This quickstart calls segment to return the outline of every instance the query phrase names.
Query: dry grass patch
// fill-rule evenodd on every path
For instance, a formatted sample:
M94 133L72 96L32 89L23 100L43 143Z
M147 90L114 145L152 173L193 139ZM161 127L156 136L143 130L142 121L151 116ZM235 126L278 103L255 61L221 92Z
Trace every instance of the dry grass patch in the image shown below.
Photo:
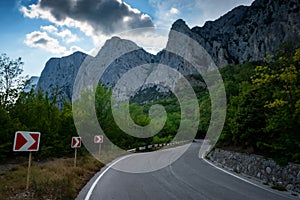
M80 190L95 173L100 170L103 165L92 157L91 155L78 156L77 167L73 167L73 158L63 158L41 163L33 162L31 170L30 190L28 194L25 192L27 169L27 162L23 163L16 167L14 167L8 171L0 171L0 199L30 199L34 200L41 199L64 199L62 200L74 199Z

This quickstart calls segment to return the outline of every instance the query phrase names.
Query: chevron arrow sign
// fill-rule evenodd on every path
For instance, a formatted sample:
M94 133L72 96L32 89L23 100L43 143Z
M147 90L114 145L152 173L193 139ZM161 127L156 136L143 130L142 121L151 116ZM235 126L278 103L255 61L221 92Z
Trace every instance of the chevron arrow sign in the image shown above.
M41 134L38 132L29 132L19 131L15 133L15 136L13 150L16 151L37 151L39 150L40 136Z
M81 137L72 137L71 148L80 148L81 146Z

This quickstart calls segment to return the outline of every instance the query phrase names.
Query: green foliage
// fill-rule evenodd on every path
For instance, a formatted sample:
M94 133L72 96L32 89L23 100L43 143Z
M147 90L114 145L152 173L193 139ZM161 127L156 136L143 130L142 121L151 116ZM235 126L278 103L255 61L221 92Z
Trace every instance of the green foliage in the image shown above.
M208 130L208 128L210 123L211 115L211 104L210 100L209 95L206 95L200 102L200 120L199 125L198 132L196 137L199 138L204 138Z
M95 106L98 120L103 130L108 138L115 144L124 149L128 149L149 144L160 143L165 143L171 141L175 135L179 126L180 120L180 106L175 98L170 98L161 100L151 103L142 106L135 103L130 103L129 108L130 117L136 125L143 127L147 126L150 122L149 111L150 107L156 104L160 104L166 109L167 115L167 119L163 128L156 136L147 138L139 138L131 136L124 132L119 127L116 123L112 113L111 106L111 90L101 85L99 85L96 90ZM125 115L120 117L123 119L127 118L124 112L116 114L118 115ZM87 94L83 93L80 98L86 98ZM119 107L126 106L125 104L123 105L118 105ZM122 125L126 125L126 120L124 120L124 124Z
M224 79L229 102L226 123L218 144L220 146L236 146L242 148L252 149L255 153L259 153L273 158L282 164L288 161L300 162L299 156L300 148L300 114L299 110L300 94L300 49L294 48L289 44L285 44L277 53L274 57L267 59L268 63L264 63L254 67L249 63L239 66L229 66L221 70ZM231 74L232 70L235 73Z
M12 142L14 138L14 130L17 128L22 128L21 124L16 120L12 120L8 112L0 105L0 161L6 157L13 147L12 146Z
M18 99L8 112L0 107L1 118L0 131L1 129L0 155L4 158L11 155L14 136L16 131L36 131L41 132L41 139L40 150L35 157L41 158L50 157L61 157L71 152L70 143L72 135L76 135L76 130L73 122L72 111L70 103L65 103L62 112L55 105L56 101L49 100L48 95L44 96L42 92L36 93L32 90L30 93L21 92Z
M13 104L15 99L18 97L18 94L21 88L23 79L21 76L22 72L23 72L22 67L23 63L21 59L22 58L14 59L16 60L11 59L5 54L1 54L0 57L0 104L4 106L8 110L9 106Z
M122 131L116 123L112 113L111 105L115 102L111 101L112 91L101 84L95 88L95 95L88 91L82 91L81 99L76 102L75 111L70 103L64 101L64 107L60 111L56 105L61 98L58 88L50 94L37 93L33 91L26 93L15 90L5 90L3 69L7 66L16 73L10 76L12 80L19 80L19 68L22 64L21 60L12 61L3 55L0 60L1 83L0 104L0 159L13 155L12 146L15 131L20 130L38 131L42 133L40 150L36 156L42 158L51 156L60 157L72 153L70 146L71 137L77 134L73 119L73 112L77 112L80 117L76 124L78 129L90 130L94 135L94 121L89 119L91 110L95 106L97 118L104 132L113 143L124 149L129 149L147 144L164 143L170 142L177 133L182 122L188 130L190 122L182 117L179 103L175 95L162 96L158 99L154 97L146 105L144 96L139 96L133 99L129 105L120 105L129 109L130 117L136 125L145 127L152 122L148 112L152 106L158 104L163 106L167 114L167 118L163 127L155 136L143 139L131 136ZM226 123L217 145L221 147L232 146L252 151L273 158L279 163L284 164L289 161L300 163L300 49L294 48L291 43L284 45L272 58L269 54L264 63L248 63L225 67L220 70L224 81L228 101ZM200 120L197 137L204 138L211 121L211 102L208 91L204 86L194 86L199 103L200 111ZM162 117L155 120L155 127L159 126L163 119ZM95 97L95 105L88 105L90 99ZM195 80L203 81L201 77L193 76ZM151 89L148 95L152 96L156 93ZM16 101L11 101L13 96L18 97ZM16 83L13 88L21 87ZM76 110L77 106L85 109ZM121 116L125 113L117 113ZM188 107L190 102L186 101Z
M65 102L62 110L57 109L57 105L61 99L61 92L57 87L49 94L45 94L41 91L37 93L33 90L27 93L23 92L22 90L26 84L23 77L21 76L23 63L21 58L15 59L11 59L5 54L0 55L0 162L7 157L14 155L12 151L13 147L14 136L16 131L36 131L41 132L41 142L40 147L41 151L37 152L35 158L55 157L59 157L67 155L72 151L70 145L71 137L77 133L74 125L71 103ZM17 155L23 155L21 152Z

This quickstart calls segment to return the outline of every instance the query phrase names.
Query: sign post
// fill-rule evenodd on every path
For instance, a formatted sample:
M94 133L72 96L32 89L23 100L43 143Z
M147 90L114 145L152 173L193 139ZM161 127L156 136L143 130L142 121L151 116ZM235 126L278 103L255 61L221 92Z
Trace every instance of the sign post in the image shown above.
M77 160L77 148L75 148L75 152L74 161L74 167L76 167L77 163L76 164Z
M72 146L70 147L75 149L74 162L74 167L76 167L77 163L76 164L77 160L77 148L80 148L81 146L81 137L72 137L71 145Z
M99 158L100 160L101 149L101 145L103 142L103 135L95 135L94 138L94 143L97 144L98 142L99 146L99 150L98 155L99 153Z
M17 131L15 134L13 150L14 151L18 152L27 151L29 152L29 156L27 173L26 186L26 191L30 190L29 189L30 181L30 171L32 163L32 151L37 151L39 150L40 136L41 134L38 132L31 132Z
M30 179L30 172L32 160L32 152L29 152L29 159L28 163L27 176L26 187L26 191L30 190L29 189Z

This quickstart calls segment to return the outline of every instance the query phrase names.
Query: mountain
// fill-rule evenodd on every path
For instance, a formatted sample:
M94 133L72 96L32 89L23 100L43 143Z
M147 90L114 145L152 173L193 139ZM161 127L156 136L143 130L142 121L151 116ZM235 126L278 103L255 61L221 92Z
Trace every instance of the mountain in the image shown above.
M71 55L65 57L59 58L52 58L46 63L45 67L42 72L36 87L37 91L41 89L46 93L50 95L58 89L63 92L63 97L65 97L67 101L71 101L72 95L73 85L79 68L82 63L88 55L81 52L76 52Z
M37 87L36 86L39 80L39 77L35 76L32 76L28 81L28 82L24 88L23 91L26 92L30 92L32 88L33 89Z
M83 65L78 72L75 93L76 96L80 95L82 88L88 88L92 85L95 85L99 83L103 84L109 87L114 87L122 76L127 72L137 66L145 65L151 63L155 58L155 56L147 52L142 48L137 46L134 42L127 40L121 39L118 37L112 37L111 39L107 40L101 49L95 57L91 59L87 59L82 65ZM126 88L126 90L137 85L137 82L143 79L144 75L140 74L138 76L131 79ZM148 70L152 70L151 66ZM78 85L83 87L77 87ZM123 88L119 88L120 90Z
M109 87L114 87L117 82L125 73L131 69L135 68L135 67L151 63L155 60L155 56L147 52L143 49L135 44L134 42L127 40L122 39L118 37L113 37L107 41L99 53L96 57L97 59L102 61L107 60L107 55L112 55L112 51L114 51L118 57L119 56L116 52L116 49L120 50L120 48L124 48L126 53L115 59L113 61L108 67L104 73L100 80L101 83L106 85ZM135 84L136 79L131 80L131 84Z
M263 60L267 54L273 54L283 42L290 40L297 40L300 35L300 4L299 0L291 0L287 1L283 0L255 0L251 6L239 6L218 19L214 21L207 21L203 27L196 27L189 29L182 20L179 20L174 23L172 29L187 34L199 42L208 52L212 57L218 67L223 67L229 64L235 64L242 63L246 61L256 61Z
M171 30L182 33L197 41L208 53L218 67L223 67L229 64L235 64L242 63L246 61L259 61L264 59L267 54L273 54L283 42L291 40L296 41L300 34L300 5L299 0L292 0L288 1L280 0L256 0L249 6L239 6L218 19L214 21L206 22L204 26L200 27L189 28L183 20L177 20L172 26ZM123 99L133 95L132 91L138 92L136 86L143 82L146 86L138 90L143 90L153 86L156 78L160 76L161 87L155 89L164 92L173 88L175 81L180 77L169 72L162 76L160 72L163 65L169 66L179 72L184 76L188 76L192 74L198 74L194 67L180 56L168 51L171 47L180 48L186 45L186 40L173 36L177 34L170 32L167 47L156 55L152 55L131 41L114 37L107 41L95 58L90 57L83 53L77 52L69 56L61 58L53 58L48 61L38 83L37 88L41 88L45 91L49 93L54 90L56 86L62 90L67 100L71 100L74 82L80 66L87 57L96 60L97 64L80 72L84 75L97 76L97 68L99 68L110 65L103 73L99 82L113 88L124 74L137 66L144 65L139 70L139 74L133 72L129 82L123 83L116 88L120 93L125 91L126 95L118 98ZM208 59L205 61L206 68L201 70L207 71L212 64L212 60ZM86 84L93 80L86 80L82 77L79 77L79 82ZM113 60L113 55L118 55L122 51L127 53ZM190 52L202 54L204 53L199 49L194 49ZM203 85L205 84L193 81L194 83Z

